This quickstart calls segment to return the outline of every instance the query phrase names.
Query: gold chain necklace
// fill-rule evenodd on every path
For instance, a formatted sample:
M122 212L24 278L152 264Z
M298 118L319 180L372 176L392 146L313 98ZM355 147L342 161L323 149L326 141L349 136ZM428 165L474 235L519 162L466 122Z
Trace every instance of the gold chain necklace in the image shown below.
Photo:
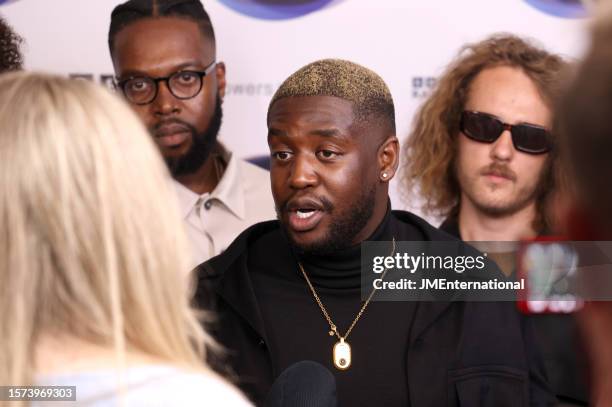
M310 289L313 296L321 310L330 327L329 335L332 336L336 335L339 340L333 347L333 361L336 368L340 370L345 370L349 368L351 364L351 348L349 344L346 340L356 324L366 309L378 288L373 288L365 302L347 330L344 336L340 335L336 326L333 322L321 300L317 294L315 289L307 275L301 263L298 260L298 265ZM395 239L393 236L392 244L393 244L390 256L394 255L396 247L395 243ZM381 281L383 280L388 270L386 267L381 276Z

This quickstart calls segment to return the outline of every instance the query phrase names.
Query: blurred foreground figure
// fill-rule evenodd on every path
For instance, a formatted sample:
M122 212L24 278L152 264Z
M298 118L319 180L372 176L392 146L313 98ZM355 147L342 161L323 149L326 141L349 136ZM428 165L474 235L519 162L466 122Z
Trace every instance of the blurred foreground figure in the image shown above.
M612 240L612 189L609 184L612 177L612 161L609 156L612 151L612 58L612 13L601 17L593 28L591 47L559 109L559 117L568 158L571 162L576 192L573 205L572 216L568 216L568 234L572 240ZM587 304L581 316L585 339L589 345L592 363L593 405L600 406L612 406L612 304L608 302L592 302Z
M203 405L246 405L243 397L202 364L205 343L210 342L188 304L187 281L176 271L186 269L189 249L165 167L148 134L134 113L116 97L90 83L34 74L13 73L0 76L0 215L0 384L5 385L76 385L78 402L84 405L175 406Z

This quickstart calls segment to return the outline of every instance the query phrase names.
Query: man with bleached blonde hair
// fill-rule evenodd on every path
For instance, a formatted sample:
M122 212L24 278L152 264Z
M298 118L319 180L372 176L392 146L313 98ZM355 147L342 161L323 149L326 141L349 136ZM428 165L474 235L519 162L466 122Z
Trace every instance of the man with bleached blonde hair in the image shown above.
M372 301L381 293L366 284L362 289L361 258L362 242L379 242L386 253L394 253L398 241L446 241L464 249L464 245L410 212L392 211L387 190L398 166L399 145L395 133L394 100L380 75L362 66L346 60L326 59L307 64L285 80L273 97L268 110L268 143L272 157L271 183L279 221L258 223L241 234L225 252L199 267L198 303L206 304L211 289L215 294L218 323L213 331L218 341L228 349L227 362L238 375L240 386L258 404L262 404L273 380L289 366L302 360L314 360L332 371L337 384L337 397L339 406L376 406L477 405L483 403L499 406L544 405L550 398L528 335L512 303L489 304L457 302Z

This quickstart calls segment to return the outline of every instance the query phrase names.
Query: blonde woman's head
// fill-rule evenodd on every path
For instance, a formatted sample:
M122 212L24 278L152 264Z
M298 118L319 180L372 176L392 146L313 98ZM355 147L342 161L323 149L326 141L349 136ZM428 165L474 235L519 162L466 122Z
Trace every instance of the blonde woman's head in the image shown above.
M197 366L203 355L202 345L208 340L189 307L185 272L189 267L189 253L165 166L141 122L120 99L95 84L39 74L12 73L0 76L0 338L0 384L23 384L32 380L35 366L32 357L37 341L44 335L66 335L91 343L126 351L135 350L170 362Z

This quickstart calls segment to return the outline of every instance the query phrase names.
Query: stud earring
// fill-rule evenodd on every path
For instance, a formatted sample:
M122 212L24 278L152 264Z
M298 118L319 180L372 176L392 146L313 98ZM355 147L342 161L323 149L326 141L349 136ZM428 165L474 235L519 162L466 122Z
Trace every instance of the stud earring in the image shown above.
M388 177L388 174L385 172L382 173L382 178L385 179Z

